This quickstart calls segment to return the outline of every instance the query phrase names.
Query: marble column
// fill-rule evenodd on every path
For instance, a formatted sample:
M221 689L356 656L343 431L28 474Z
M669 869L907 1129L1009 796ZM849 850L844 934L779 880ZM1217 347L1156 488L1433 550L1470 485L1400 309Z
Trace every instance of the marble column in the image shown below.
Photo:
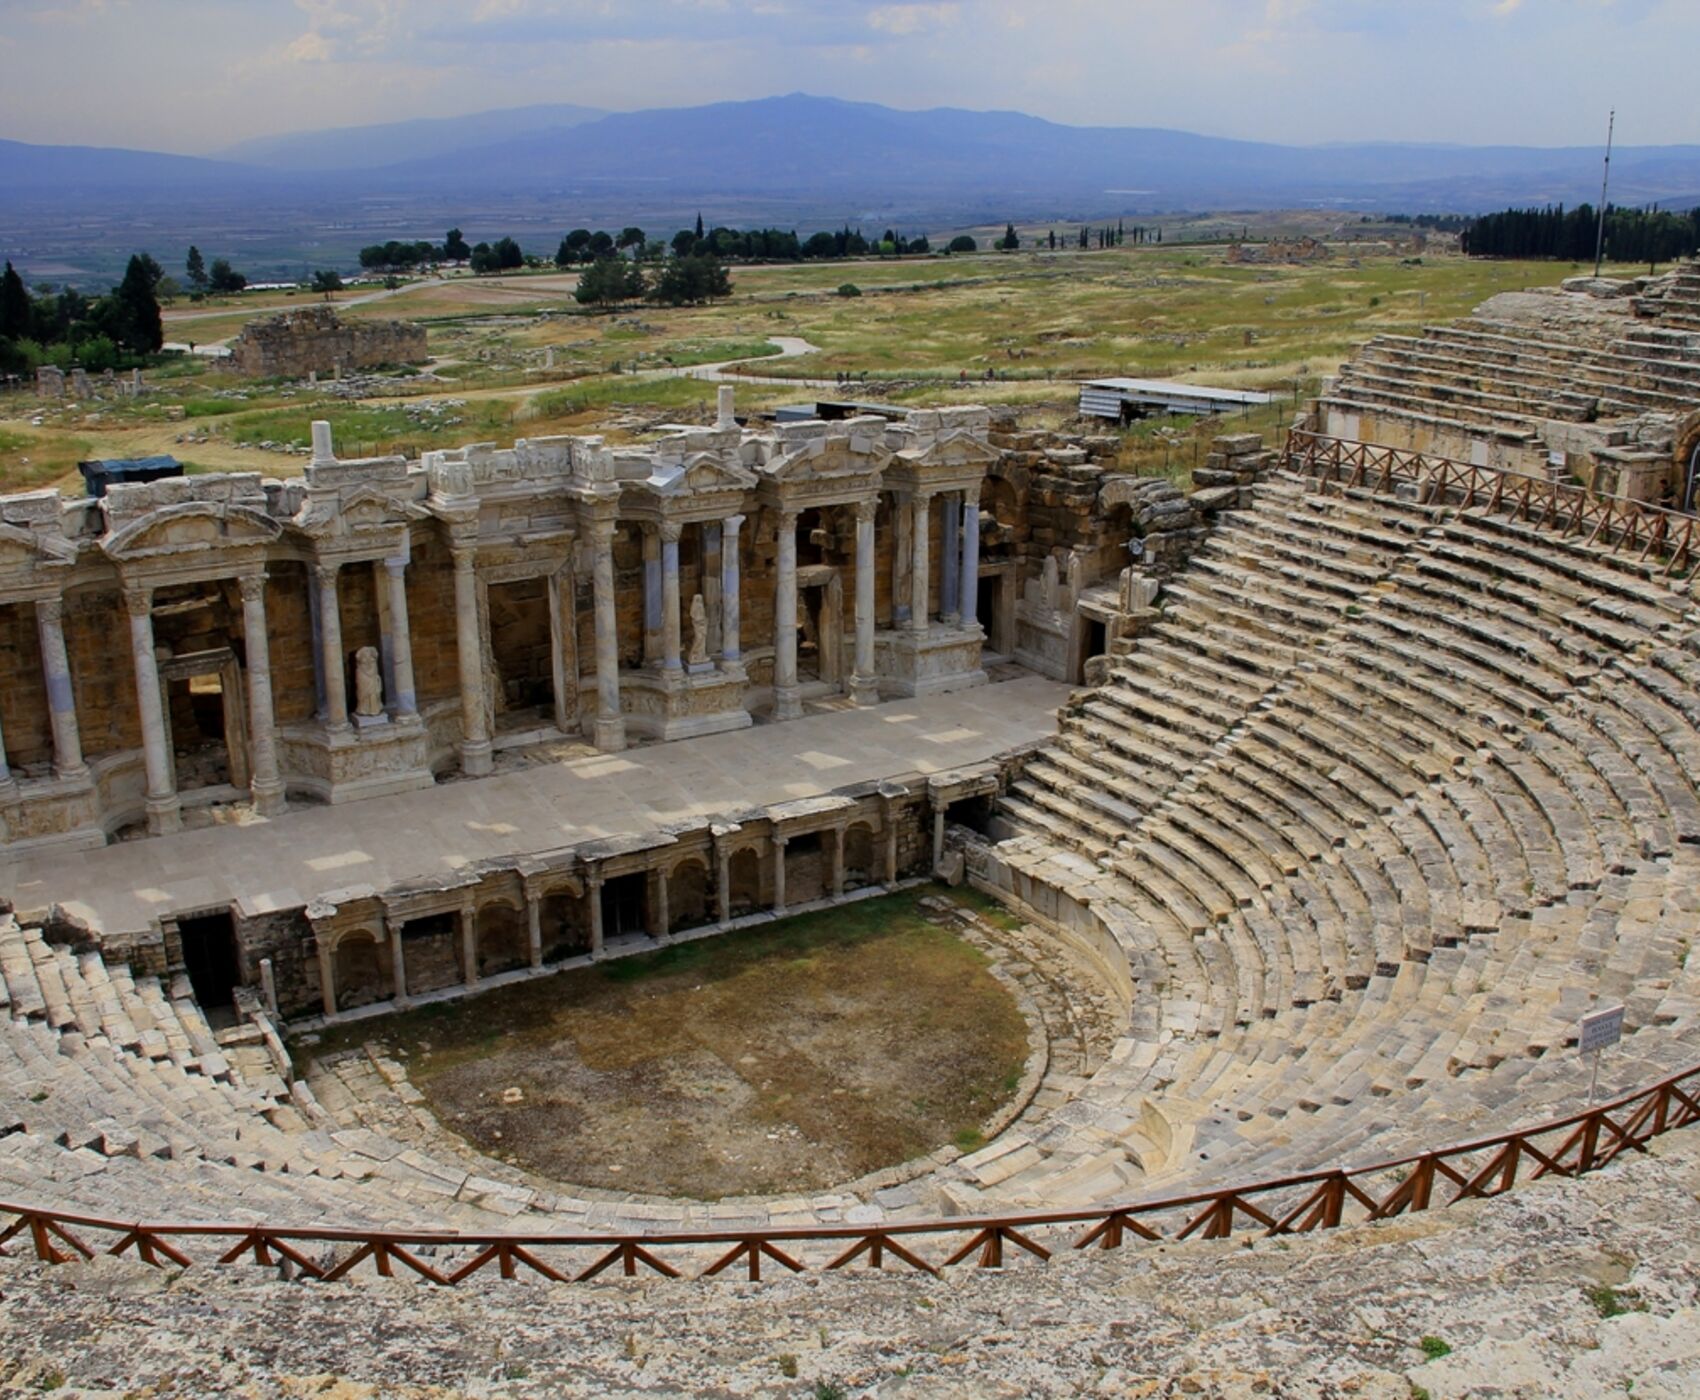
M774 868L773 875L773 888L774 894L773 909L776 914L783 914L786 903L786 885L785 854L788 843L788 837L776 834L772 838Z
M941 619L947 627L955 627L959 621L961 608L959 590L960 568L960 503L956 493L946 493L941 502Z
M325 719L327 727L335 732L350 729L347 705L345 656L343 650L338 593L339 564L321 562L314 570L317 583L321 661L325 690Z
M392 967L393 1002L397 1005L403 1005L408 1001L405 958L403 947L401 925L398 923L388 928Z
M975 485L964 492L962 522L962 560L960 594L961 600L961 620L964 626L978 628L980 522L979 517L979 487Z
M35 606L45 683L51 718L56 776L62 779L82 779L89 772L83 758L75 698L62 623L63 606L62 599L40 599Z
M908 493L894 492L892 496L892 625L894 629L904 626L911 618L910 595L913 555L913 522L912 499Z
M485 665L479 618L474 549L467 547L453 547L457 653L462 717L461 764L463 773L472 776L488 774L493 766L485 699Z
M265 574L243 575L239 581L243 604L244 636L249 702L248 725L252 757L251 796L255 812L270 816L282 810L286 801L278 764L265 592Z
M389 600L390 634L393 657L394 691L390 698L394 717L398 719L414 717L418 714L405 575L408 560L405 556L384 560Z
M774 636L775 648L773 679L773 717L778 721L800 717L802 710L798 683L797 626L796 529L799 512L785 508L778 513L778 527Z
M469 990L477 987L479 979L477 959L476 912L472 904L464 904L458 912L463 978L463 983Z
M337 1012L334 967L334 951L326 939L320 938L317 942L317 958L321 989L321 1002L324 1015L328 1018L334 1016Z
M948 803L941 803L935 807L933 827L933 868L936 873L944 855Z
M722 573L721 596L722 625L721 630L722 646L721 657L724 669L741 668L741 577L739 551L739 531L746 517L734 514L722 521L721 569Z
M130 623L132 654L143 740L146 781L146 810L149 833L156 835L177 831L181 825L179 798L175 789L174 763L167 732L151 617L153 595L150 587L127 588L124 596Z
M722 848L717 851L717 909L718 923L721 928L728 926L731 920L730 862L731 856L728 850Z
M912 565L910 573L910 630L924 634L929 630L930 550L930 523L932 495L926 492L915 492L913 498L913 526Z
M885 866L885 884L888 889L895 889L898 883L899 875L897 812L889 807L886 814Z
M542 949L541 908L542 896L536 893L526 894L529 963L532 969L539 969L543 966Z
M660 535L655 525L642 524L643 577L643 663L647 666L657 663L660 658L663 609Z
M834 829L830 868L830 893L835 898L843 895L845 880L845 830L841 827Z
M878 501L869 500L856 503L856 559L854 625L854 663L849 695L859 706L877 703L879 697L875 665L875 587L876 579L875 521Z
M603 880L599 872L588 876L586 883L587 898L590 904L590 956L593 961L601 959L604 952L605 933L602 900Z
M610 522L598 522L593 537L594 556L593 571L594 619L597 681L597 714L594 725L594 743L603 752L621 751L626 746L625 731L620 705L617 630L612 545L614 525Z
M662 619L662 670L677 674L681 669L681 626L680 603L679 548L682 526L677 522L664 522L661 527Z
M652 875L650 920L651 936L661 942L667 941L670 931L670 913L667 874L664 870L655 870Z

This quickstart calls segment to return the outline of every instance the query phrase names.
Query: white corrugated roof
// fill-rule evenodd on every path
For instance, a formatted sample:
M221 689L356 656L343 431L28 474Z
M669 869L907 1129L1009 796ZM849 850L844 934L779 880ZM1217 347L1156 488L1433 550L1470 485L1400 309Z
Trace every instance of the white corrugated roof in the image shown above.
M1268 403L1273 396L1265 392L1214 388L1175 381L1122 378L1107 378L1082 382L1082 387L1121 394L1142 395L1165 398L1192 399L1253 404Z

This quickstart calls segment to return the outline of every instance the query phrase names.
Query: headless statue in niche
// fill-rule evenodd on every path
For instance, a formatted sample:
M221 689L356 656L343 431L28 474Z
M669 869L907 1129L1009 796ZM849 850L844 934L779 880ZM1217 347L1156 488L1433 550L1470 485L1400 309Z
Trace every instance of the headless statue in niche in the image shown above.
M359 649L356 654L356 701L355 712L358 719L371 720L381 717L383 713L382 690L379 653L376 647L367 646Z
M707 645L707 614L703 596L699 593L693 596L690 604L689 617L691 630L686 663L693 668L708 666Z

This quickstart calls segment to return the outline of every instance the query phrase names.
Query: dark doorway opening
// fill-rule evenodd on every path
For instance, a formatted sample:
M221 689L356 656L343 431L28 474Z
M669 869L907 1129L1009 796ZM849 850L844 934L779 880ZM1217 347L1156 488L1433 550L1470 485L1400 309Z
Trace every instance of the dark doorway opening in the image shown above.
M183 960L196 1000L211 1021L218 1010L228 1014L228 1023L234 1023L234 989L241 984L240 961L233 920L228 911L178 919L178 926Z
M975 616L988 640L1000 637L998 610L1003 588L1003 581L1001 575L979 577L977 583Z
M177 787L182 791L229 784L233 781L226 727L226 701L222 675L217 671L169 680L170 728L175 754Z
M547 579L535 578L506 584L491 584L488 591L492 657L497 675L497 726L499 730L552 721L555 707L553 649Z
M604 940L635 934L643 934L647 931L646 904L648 877L643 871L611 878L604 883L601 895L602 903Z
M1083 683L1085 679L1085 667L1088 659L1105 654L1107 645L1107 630L1104 622L1096 619L1084 618L1081 634L1081 651L1075 681Z

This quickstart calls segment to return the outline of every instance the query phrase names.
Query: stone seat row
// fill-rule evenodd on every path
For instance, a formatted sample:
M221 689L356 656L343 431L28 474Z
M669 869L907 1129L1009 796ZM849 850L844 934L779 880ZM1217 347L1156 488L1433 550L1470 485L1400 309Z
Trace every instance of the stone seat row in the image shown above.
M1574 1034L1575 1015L1614 993L1640 1009L1632 1024L1658 1029L1693 1022L1694 990L1670 991L1687 976L1675 918L1625 922L1624 907L1645 913L1650 890L1683 887L1666 869L1700 803L1692 783L1699 665L1686 599L1636 568L1502 519L1427 516L1425 530L1367 601L1345 614L1304 663L1283 674L1128 833L1114 830L1114 808L1096 803L1095 842L1075 850L1114 878L1085 877L1066 854L1067 822L1034 827L996 850L1037 877L1085 888L1118 931L1138 988L1128 1050L1082 1090L1080 1110L1125 1117L1141 1098L1212 1113L1259 1152L1298 1168L1281 1147L1298 1118L1338 1117L1315 1141L1376 1141L1377 1103L1428 1085L1455 1085L1440 1121L1468 1122L1478 1081L1507 1082ZM1113 779L1083 751L1068 778L1113 789ZM1019 1190L1042 1189L1043 1160L1021 1173ZM1142 1034L1165 1048L1147 1059L1133 1053Z

